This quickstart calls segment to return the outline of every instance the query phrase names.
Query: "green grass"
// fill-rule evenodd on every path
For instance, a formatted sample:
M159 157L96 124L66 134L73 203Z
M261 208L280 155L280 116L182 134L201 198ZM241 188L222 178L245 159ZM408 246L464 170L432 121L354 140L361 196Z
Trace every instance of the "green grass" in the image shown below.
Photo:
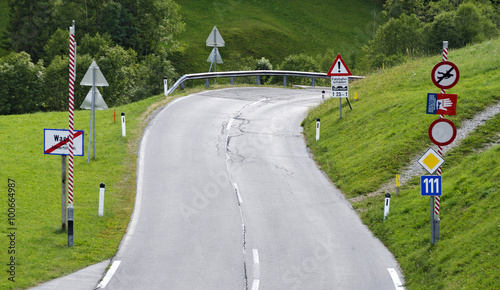
M427 134L428 126L438 117L425 114L427 93L440 91L433 84L430 78L430 73L434 65L442 60L440 56L435 57L418 59L390 69L382 70L370 75L365 79L351 84L349 89L353 110L351 111L344 100L341 120L339 116L339 99L330 99L310 112L303 124L306 129L306 136L320 166L349 198L374 191L383 183L391 179L417 154L432 144ZM457 116L449 117L459 128L462 121L471 118L475 113L500 100L500 39L458 50L450 49L449 59L456 64L461 72L458 84L446 93L458 93ZM314 141L314 128L317 117L321 118L322 137L318 142ZM353 101L354 92L358 93L358 102Z
M402 268L408 289L498 289L500 285L500 251L498 245L500 238L500 165L500 146L487 149L487 143L498 142L500 135L500 116L496 116L478 129L458 146L444 156L443 175L443 193L441 205L441 229L439 243L434 246L430 243L429 198L420 196L420 182L418 177L413 178L402 190L400 196L391 198L391 211L387 220L383 222L383 195L367 198L353 205L370 228L394 254ZM379 71L350 86L352 111L343 103L343 117L339 120L339 99L333 99L310 111L308 118L303 123L309 145L319 165L348 197L354 197L374 191L401 171L414 157L422 154L431 144L427 132L429 126L438 116L425 115L426 93L439 91L430 80L431 68L440 60L440 56L411 61L397 67ZM448 116L457 126L488 106L500 101L500 39L460 49L449 51L449 60L457 64L460 71L460 79L457 85L446 92L458 94L457 116ZM321 138L318 142L314 141L315 119L321 117ZM357 90L359 101L353 101L352 96Z
M84 267L110 258L115 254L122 237L125 232L132 211L135 192L136 152L144 124L144 119L150 109L166 102L165 97L157 96L139 102L116 108L117 122L113 122L113 109L104 111L96 111L96 159L87 163L87 134L85 138L85 157L75 157L74 174L74 194L75 222L74 247L67 248L67 234L61 230L61 157L43 154L43 128L63 129L68 127L68 112L41 113L9 116L0 116L0 159L1 169L0 173L3 195L0 210L3 214L3 221L0 229L2 249L0 256L3 265L0 283L0 289L22 289L75 271ZM15 283L8 281L5 269L11 255L7 253L8 242L7 203L8 193L7 188L8 178L15 181L16 215L15 219L16 235L16 274ZM88 134L90 111L76 111L75 116L75 129L82 129ZM103 181L106 185L104 217L98 217L98 207L99 185ZM120 113L125 111L127 123L127 138L121 136Z
M206 61L212 48L206 47L205 42L213 27L217 26L225 42L225 47L220 48L220 53L225 63L217 66L217 70L229 70L226 68L237 65L245 57L257 58L266 57L275 65L280 63L287 55L303 53L314 56L323 55L328 51L332 52L332 63L337 53L341 53L346 61L372 38L374 22L374 8L377 27L381 22L381 1L365 0L341 1L342 0L305 2L296 0L285 1L249 1L233 0L211 1L199 0L193 1L177 0L181 7L181 14L186 25L186 31L178 37L185 45L184 55L177 55L174 59L174 65L181 74L209 71L210 63Z

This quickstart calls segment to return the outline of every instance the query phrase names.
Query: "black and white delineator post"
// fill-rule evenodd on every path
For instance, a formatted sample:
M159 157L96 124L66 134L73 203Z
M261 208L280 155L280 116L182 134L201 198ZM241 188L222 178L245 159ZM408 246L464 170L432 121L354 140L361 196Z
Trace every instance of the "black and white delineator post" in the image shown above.
M125 137L126 137L126 129L125 118L125 114L123 111L121 114L122 133L122 136Z
M320 137L320 118L317 118L316 127L316 141L318 141Z
M168 94L168 85L167 76L164 76L164 95L167 96Z
M386 193L385 196L384 213L384 222L389 212L390 206L390 197L391 197L390 193Z
M103 216L104 211L104 207L105 189L105 185L104 183L100 183L99 200L99 211L98 209L99 216Z
M87 162L91 161L90 160L90 151L91 139L94 139L93 146L93 157L95 160L95 117L96 103L96 99L98 92L96 86L109 86L104 76L95 61L93 61L90 66L82 80L80 85L87 86L92 86L91 93L91 113L90 128L89 137L88 158ZM85 100L83 105L84 107Z
M68 247L72 247L74 244L74 234L73 230L74 226L73 224L74 220L74 209L73 204L70 204L68 207L68 217L67 221L68 225L67 235L68 239Z
M322 94L322 100L326 99L325 98L325 92L323 89Z

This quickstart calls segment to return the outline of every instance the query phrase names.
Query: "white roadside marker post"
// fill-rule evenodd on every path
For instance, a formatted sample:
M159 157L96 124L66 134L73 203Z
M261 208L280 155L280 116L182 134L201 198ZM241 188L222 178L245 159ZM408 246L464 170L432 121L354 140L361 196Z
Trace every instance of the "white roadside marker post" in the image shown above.
M164 76L164 96L167 96L168 94L168 85L167 76Z
M316 141L318 141L320 137L320 118L317 118L316 129Z
M385 196L384 214L384 222L389 212L390 206L390 197L391 197L390 193L386 193Z
M122 131L122 136L125 137L126 137L126 129L125 118L125 114L123 111L121 114Z
M99 216L103 216L104 211L104 207L105 189L105 185L104 183L100 183L99 200Z

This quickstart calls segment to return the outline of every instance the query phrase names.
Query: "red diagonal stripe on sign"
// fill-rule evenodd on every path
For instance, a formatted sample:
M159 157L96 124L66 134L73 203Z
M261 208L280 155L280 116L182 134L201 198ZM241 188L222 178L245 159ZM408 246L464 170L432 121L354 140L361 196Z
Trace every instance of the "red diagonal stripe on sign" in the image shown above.
M58 149L69 142L69 137L56 144L50 148L45 151L46 154L49 154ZM74 135L74 139L75 138L81 135L83 133L80 131L76 131Z

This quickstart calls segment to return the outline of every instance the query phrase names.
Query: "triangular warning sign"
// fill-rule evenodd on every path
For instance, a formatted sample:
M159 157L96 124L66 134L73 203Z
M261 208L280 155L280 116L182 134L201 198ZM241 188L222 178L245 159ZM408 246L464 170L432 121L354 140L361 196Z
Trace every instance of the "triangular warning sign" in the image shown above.
M346 65L342 58L340 54L338 54L332 66L326 75L331 76L352 76L352 74Z
M216 52L216 63L218 64L222 64L223 62L220 54L218 48L216 51L215 49L215 47L210 54L207 60L207 62L214 62L214 52L215 50Z
M96 87L95 96L95 103L94 105L96 110L105 110L109 109L98 89ZM80 107L81 109L85 109L89 110L91 109L92 101L92 89L91 89Z
M211 46L224 47L225 45L225 43L220 33L216 27L215 25L212 31L206 41L206 46Z
M83 78L80 84L80 85L87 86L94 86L92 85L99 86L109 86L109 85L106 80L95 61L93 61ZM95 78L94 80L92 79Z

